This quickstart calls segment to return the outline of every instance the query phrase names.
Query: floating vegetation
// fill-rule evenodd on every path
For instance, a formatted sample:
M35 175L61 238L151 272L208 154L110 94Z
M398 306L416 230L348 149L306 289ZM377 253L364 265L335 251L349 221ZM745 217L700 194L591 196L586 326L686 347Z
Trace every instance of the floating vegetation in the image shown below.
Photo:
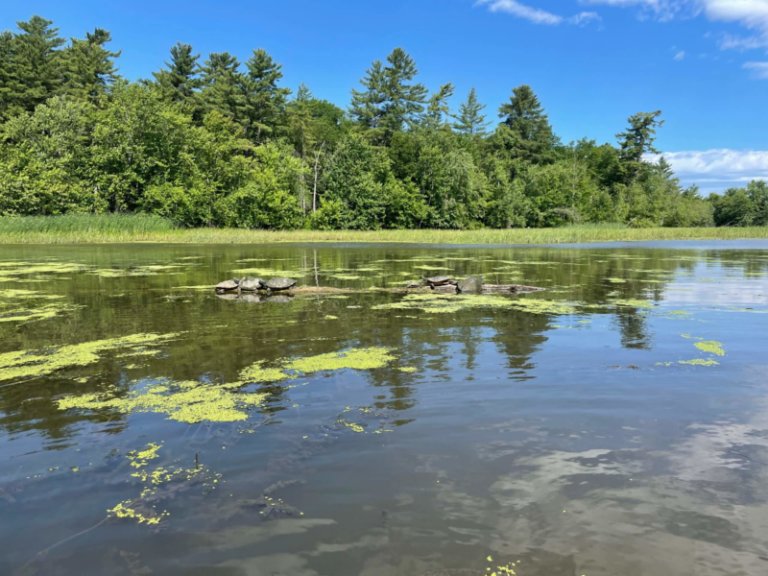
M332 315L328 314L330 315L325 315L324 318L326 320L338 320L339 318L338 316Z
M719 362L713 359L693 359L691 360L679 361L679 364L686 365L707 367L718 366Z
M185 265L175 264L157 265L135 266L124 268L103 268L92 270L91 273L103 278L115 278L148 276L152 276L161 274L171 274L180 273L180 268L185 268Z
M359 275L351 274L335 274L328 277L344 281L355 281L363 279L363 277Z
M283 270L267 268L240 268L232 271L234 275L239 276L282 277L302 277L306 275L306 272L297 270Z
M622 278L614 277L610 277L612 278L607 278L607 282L611 283L612 284L626 284L627 280Z
M54 274L65 274L85 271L88 267L84 265L75 263L60 263L54 262L40 263L18 262L5 263L5 265L0 269L0 281L9 281L16 280L20 277L31 275Z
M365 429L362 425L346 420L342 419L338 419L336 423L356 433L365 433Z
M50 319L62 314L68 313L78 309L78 306L72 305L68 305L49 304L34 308L0 309L0 323L13 322L24 322Z
M483 308L510 309L522 311L534 314L551 314L564 315L576 313L576 309L574 305L564 302L529 298L509 297L489 295L463 295L423 293L407 294L401 301L374 306L373 310L420 310L425 313L436 314L455 313L463 310Z
M186 468L175 466L163 466L149 467L150 462L159 458L160 444L151 443L143 450L129 452L126 457L133 471L130 477L138 479L141 484L140 494L135 498L124 500L107 510L108 516L120 519L127 519L149 526L157 526L171 514L167 511L158 507L160 501L173 495L173 487L179 488L187 486L194 481L200 482L212 488L220 482L220 475L212 473L205 467L198 464L191 468Z
M177 382L164 381L133 390L126 397L121 397L119 388L112 387L105 392L64 397L57 402L59 410L75 409L96 410L112 409L125 414L138 413L151 413L164 414L171 420L191 424L202 422L236 422L248 419L247 407L262 406L267 398L267 394L253 393L238 393L238 389L243 387L244 383L218 384L203 383L195 381Z
M706 341L695 342L695 347L703 352L711 354L722 357L726 355L725 351L721 342L716 341L712 340Z
M654 303L650 300L636 299L615 299L611 300L611 304L621 307L628 307L642 309L651 309L654 307Z
M410 374L416 373L419 370L415 367L409 366L404 366L399 368L399 371L403 373Z
M90 365L99 362L99 354L112 350L120 350L122 356L127 357L135 355L150 355L159 352L155 347L177 337L177 333L165 334L146 333L93 341L42 350L8 352L0 354L0 381L49 375L63 369Z
M379 347L370 347L323 354L280 362L281 368L266 368L263 361L255 363L241 372L240 377L242 381L264 383L277 382L299 376L324 371L332 371L345 369L360 370L368 370L380 368L395 360L390 349Z
M423 265L418 266L414 266L414 269L419 270L431 272L449 272L453 270L447 267L435 266Z

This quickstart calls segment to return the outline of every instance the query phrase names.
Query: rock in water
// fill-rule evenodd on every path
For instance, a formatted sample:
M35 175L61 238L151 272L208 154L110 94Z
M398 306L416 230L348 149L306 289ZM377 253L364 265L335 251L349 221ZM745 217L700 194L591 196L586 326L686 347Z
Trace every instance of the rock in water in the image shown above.
M457 289L458 293L481 293L483 288L483 280L482 276L479 276L470 276L458 282Z

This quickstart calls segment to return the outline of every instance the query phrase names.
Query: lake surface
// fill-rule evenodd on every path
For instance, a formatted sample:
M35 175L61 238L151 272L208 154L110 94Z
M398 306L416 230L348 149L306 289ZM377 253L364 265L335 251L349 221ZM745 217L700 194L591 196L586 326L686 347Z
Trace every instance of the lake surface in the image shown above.
M515 574L519 576L768 575L768 242L710 243L635 247L479 248L364 246L202 246L0 247L0 575L321 575L412 576ZM446 272L456 277L483 273L486 282L536 284L547 291L519 296L408 296L374 289L401 286L408 280ZM304 284L356 289L350 293L268 300L217 298L210 285L243 274L296 276Z

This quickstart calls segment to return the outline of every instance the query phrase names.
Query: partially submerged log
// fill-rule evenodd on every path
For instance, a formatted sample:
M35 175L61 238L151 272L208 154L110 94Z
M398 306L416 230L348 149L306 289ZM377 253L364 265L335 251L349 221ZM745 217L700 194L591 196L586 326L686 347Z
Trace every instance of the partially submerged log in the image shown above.
M432 288L428 286L407 287L388 287L356 288L344 288L325 286L296 286L282 293L293 296L306 295L331 296L335 295L356 294L372 292L378 292L394 294L408 294L412 293L431 294L454 294L458 293L456 285L445 285ZM543 291L545 288L514 284L483 284L478 294L519 294ZM231 292L226 294L219 294L227 299L237 299L237 292ZM253 297L259 294L252 294Z

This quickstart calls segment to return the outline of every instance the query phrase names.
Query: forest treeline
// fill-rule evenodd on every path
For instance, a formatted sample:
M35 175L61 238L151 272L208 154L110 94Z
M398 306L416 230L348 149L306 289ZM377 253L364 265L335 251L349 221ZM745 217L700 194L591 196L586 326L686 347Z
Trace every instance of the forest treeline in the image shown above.
M633 113L613 146L585 139L565 145L558 139L536 94L528 85L517 86L496 114L486 109L473 88L456 110L450 107L455 87L449 82L432 92L419 82L416 64L404 50L397 48L383 61L375 61L365 73L346 110L316 97L303 85L294 93L283 85L281 67L266 51L257 48L244 63L225 51L200 57L189 44L173 45L166 63L148 79L130 83L118 75L119 51L110 49L110 33L98 28L81 38L63 39L50 21L37 16L0 35L0 215L52 215L68 213L152 213L184 226L222 226L275 229L306 228L324 229L542 227L574 223L619 222L634 226L768 225L768 187L761 181L704 200L695 187L683 188L664 159L650 163L657 129L663 124L660 111Z

